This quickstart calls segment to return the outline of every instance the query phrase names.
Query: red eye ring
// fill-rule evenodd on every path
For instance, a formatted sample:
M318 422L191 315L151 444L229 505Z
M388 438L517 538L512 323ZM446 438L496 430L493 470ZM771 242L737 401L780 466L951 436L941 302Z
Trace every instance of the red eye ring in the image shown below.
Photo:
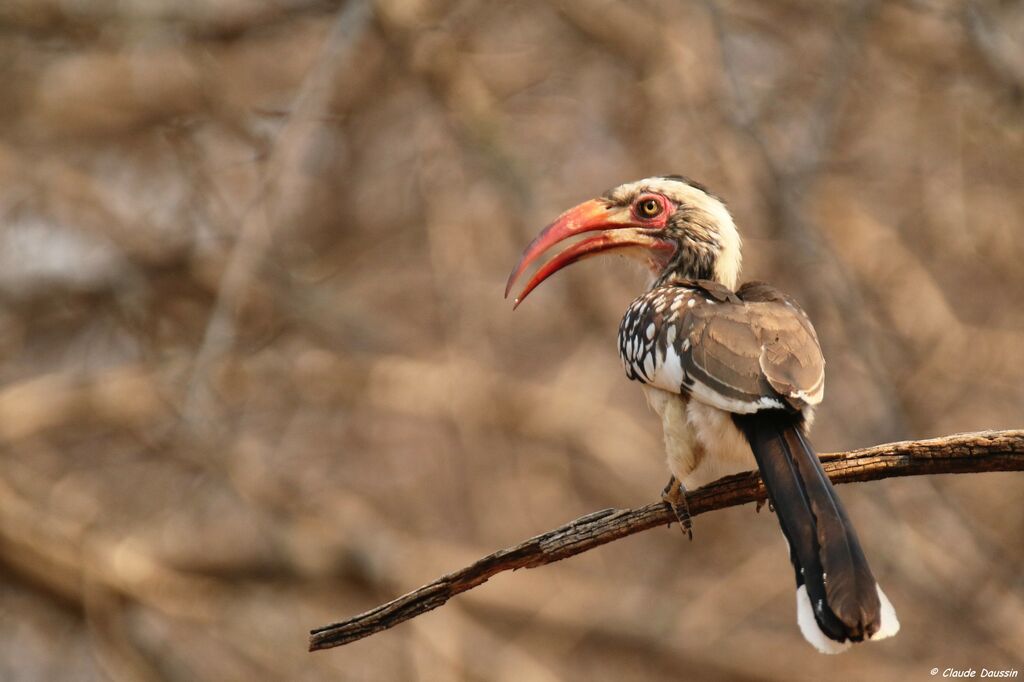
M658 197L649 195L639 197L633 204L633 210L637 217L643 220L651 220L658 217L664 210L664 204Z

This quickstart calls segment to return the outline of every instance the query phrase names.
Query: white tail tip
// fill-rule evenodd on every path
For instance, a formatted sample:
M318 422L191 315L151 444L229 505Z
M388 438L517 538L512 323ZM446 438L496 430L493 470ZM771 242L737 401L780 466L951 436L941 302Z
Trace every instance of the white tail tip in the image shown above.
M805 585L800 585L796 591L797 611L797 621L802 634L808 642L820 652L826 654L837 654L845 651L851 647L852 641L839 642L829 637L823 632L814 616L814 612ZM900 625L893 606L879 586L875 584L881 606L880 611L880 627L868 640L877 641L894 635L899 631Z
M898 633L900 626L894 608L880 587L876 584L876 589L881 604L880 617L880 628L869 639L873 641L890 637Z
M806 640L820 652L826 654L836 654L846 651L851 645L850 641L839 642L828 637L820 628L814 616L813 608L808 595L805 585L800 585L796 591L797 611L797 619L800 630Z

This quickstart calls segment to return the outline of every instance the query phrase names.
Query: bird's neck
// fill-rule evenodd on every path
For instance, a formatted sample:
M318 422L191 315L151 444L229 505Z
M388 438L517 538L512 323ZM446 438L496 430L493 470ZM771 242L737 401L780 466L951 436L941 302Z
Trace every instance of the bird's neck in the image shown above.
M736 289L740 267L739 249L717 249L705 244L696 244L689 242L682 242L672 259L654 279L650 288L675 284L685 280L711 280L719 283L732 290Z
M680 222L676 227L677 240L675 253L655 280L654 287L687 279L699 279L712 280L735 291L742 263L742 240L729 211L720 201L703 194L703 200L692 200L686 210L680 214Z

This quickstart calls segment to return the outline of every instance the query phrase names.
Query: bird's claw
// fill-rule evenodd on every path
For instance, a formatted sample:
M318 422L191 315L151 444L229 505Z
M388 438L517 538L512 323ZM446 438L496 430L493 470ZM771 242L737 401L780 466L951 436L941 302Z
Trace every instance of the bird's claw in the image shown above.
M692 523L685 492L685 490L680 482L673 476L665 487L661 496L663 501L672 511L680 525L681 530L692 542Z

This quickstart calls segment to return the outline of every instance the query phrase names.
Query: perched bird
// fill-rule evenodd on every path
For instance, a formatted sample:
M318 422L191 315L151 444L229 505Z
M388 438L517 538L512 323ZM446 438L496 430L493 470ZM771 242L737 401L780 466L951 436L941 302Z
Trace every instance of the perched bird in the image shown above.
M900 627L893 608L873 576L851 522L807 438L814 410L823 398L825 364L812 323L794 300L765 283L750 282L736 288L741 265L741 238L724 203L699 184L677 175L648 178L619 186L562 214L530 243L508 279L505 296L527 268L551 246L582 233L598 233L575 242L541 265L514 302L517 307L537 285L565 266L600 253L619 252L640 260L652 274L651 287L630 305L619 326L618 345L628 378L642 383L649 403L661 417L671 479L662 496L688 532L684 490L693 490L723 476L747 470L756 462L788 545L796 576L797 622L804 637L822 653L839 653L854 643L893 636Z

